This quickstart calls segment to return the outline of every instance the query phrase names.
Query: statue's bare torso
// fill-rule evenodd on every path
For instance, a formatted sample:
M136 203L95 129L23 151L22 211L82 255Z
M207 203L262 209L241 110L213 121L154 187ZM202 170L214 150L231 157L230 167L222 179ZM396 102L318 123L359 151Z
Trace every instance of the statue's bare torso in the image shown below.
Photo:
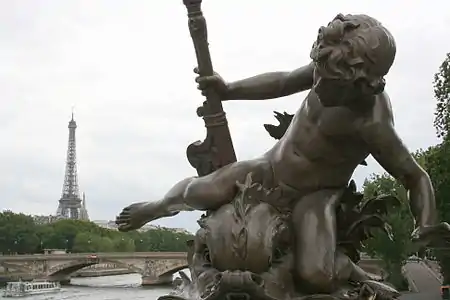
M265 156L271 161L275 177L275 181L279 181L300 191L313 191L323 188L341 187L346 185L355 169L369 154L369 150L360 134L360 128L370 120L374 110L386 105L375 105L364 112L358 111L356 112L346 107L324 107L320 102L315 92L311 90L295 115L290 126L283 137ZM375 101L386 101L387 97L380 95Z

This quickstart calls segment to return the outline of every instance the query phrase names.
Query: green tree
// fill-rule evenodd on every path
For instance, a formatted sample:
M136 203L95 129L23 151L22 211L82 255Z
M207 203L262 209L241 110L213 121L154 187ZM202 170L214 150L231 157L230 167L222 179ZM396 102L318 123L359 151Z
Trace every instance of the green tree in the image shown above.
M167 251L171 252L182 251L186 251L186 241L192 238L191 234L179 233L167 228L161 228L149 230L145 232L141 232L135 231L127 233L123 233L113 230L103 228L91 222L76 220L60 220L50 224L43 224L39 225L35 224L32 217L22 214L16 214L9 211L0 212L0 252L7 253L34 253L41 252L45 249L64 249L75 252L108 252L119 251L123 252L146 251Z
M114 250L114 244L110 237L105 236L99 238L98 243L97 252L113 252Z
M97 252L97 250L101 241L101 237L99 237L88 232L81 232L76 235L76 236L74 240L73 251L74 252L86 253L87 252Z
M392 226L392 240L385 233L380 230L373 231L374 236L365 242L365 250L369 255L381 258L384 264L384 268L388 273L388 280L399 289L407 289L408 285L402 273L402 269L407 259L411 252L412 246L410 238L414 223L409 209L408 202L407 193L403 186L388 174L386 173L380 175L375 174L363 183L364 198L370 198L383 194L396 196L401 202L399 207L391 209L386 216L386 221Z
M447 53L446 57L440 67L438 72L434 75L434 92L437 103L436 108L434 125L437 131L438 137L446 138L448 136L450 128L450 53Z
M113 241L115 251L120 252L134 252L135 250L135 241L125 235L120 237L119 237L114 240Z
M36 233L36 226L32 218L23 214L16 214L9 211L0 212L0 252L7 253L17 253L22 254L35 252L39 245L39 239Z
M450 130L450 53L448 53L445 58L434 77L434 94L437 101L434 124L438 136L444 140L438 145L428 149L425 161L425 166L434 185L436 201L440 219L444 221L450 222ZM442 274L446 283L450 283L450 247L448 250L443 249L435 251L435 255L439 261Z
M440 220L450 222L450 139L446 138L442 143L432 148L428 149L426 159L426 168L432 181L434 186L437 209L438 211ZM448 249L442 249L436 250L434 254L440 263L441 271L445 282L450 282L450 247L446 245L441 245L444 247L448 247Z

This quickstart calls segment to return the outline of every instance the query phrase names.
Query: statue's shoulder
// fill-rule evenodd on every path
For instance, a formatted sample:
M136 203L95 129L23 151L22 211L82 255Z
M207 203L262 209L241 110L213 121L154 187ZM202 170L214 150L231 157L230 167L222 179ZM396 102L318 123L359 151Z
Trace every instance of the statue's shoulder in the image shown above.
M386 91L376 95L376 96L372 106L367 112L364 122L366 126L372 126L377 124L381 124L392 123L393 125L393 112L391 103L390 98Z

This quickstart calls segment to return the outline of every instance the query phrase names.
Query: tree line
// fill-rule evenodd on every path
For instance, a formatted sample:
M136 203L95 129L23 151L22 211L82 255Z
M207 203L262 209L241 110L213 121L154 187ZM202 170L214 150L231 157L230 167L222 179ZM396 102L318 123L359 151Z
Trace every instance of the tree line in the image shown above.
M404 287L406 283L402 275L402 268L411 254L414 250L411 240L411 233L414 228L414 223L409 209L407 193L403 186L386 173L382 174L374 174L363 183L363 190L365 197L370 197L376 194L389 194L397 196L401 202L401 207L389 212L386 220L392 225L393 239L389 239L386 235L380 232L375 232L374 237L368 240L364 246L368 254L379 257L383 260L385 269L389 274L389 280L397 287ZM425 150L419 150L414 153L417 162L428 172L434 187L437 207L440 220L450 222L450 54L449 52L435 75L433 84L435 97L437 101L434 124L437 135L441 140L439 144L432 146ZM450 283L450 247L444 240L442 243L429 249L428 254L438 260L445 283Z
M86 221L65 219L56 221L48 224L37 224L31 216L5 211L0 213L0 253L7 254L22 254L43 253L44 249L65 249L69 252L79 253L94 252L183 252L187 250L186 246L186 242L192 238L191 234L177 232L166 228L151 229L144 232L132 231L134 232L123 233L116 230L107 229L99 226L94 223Z

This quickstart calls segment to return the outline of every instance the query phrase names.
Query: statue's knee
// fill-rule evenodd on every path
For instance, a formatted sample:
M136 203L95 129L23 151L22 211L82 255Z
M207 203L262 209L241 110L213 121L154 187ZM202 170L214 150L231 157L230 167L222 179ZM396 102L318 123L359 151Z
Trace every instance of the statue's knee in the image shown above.
M202 210L215 208L222 205L226 202L224 198L226 194L226 190L218 186L213 182L207 182L200 179L195 179L186 187L184 195L184 199L187 204L192 207L196 209Z
M203 209L208 208L203 206L205 206L207 202L207 198L211 196L206 186L198 183L195 179L192 182L188 184L185 190L183 197L188 204L193 207L197 209Z

